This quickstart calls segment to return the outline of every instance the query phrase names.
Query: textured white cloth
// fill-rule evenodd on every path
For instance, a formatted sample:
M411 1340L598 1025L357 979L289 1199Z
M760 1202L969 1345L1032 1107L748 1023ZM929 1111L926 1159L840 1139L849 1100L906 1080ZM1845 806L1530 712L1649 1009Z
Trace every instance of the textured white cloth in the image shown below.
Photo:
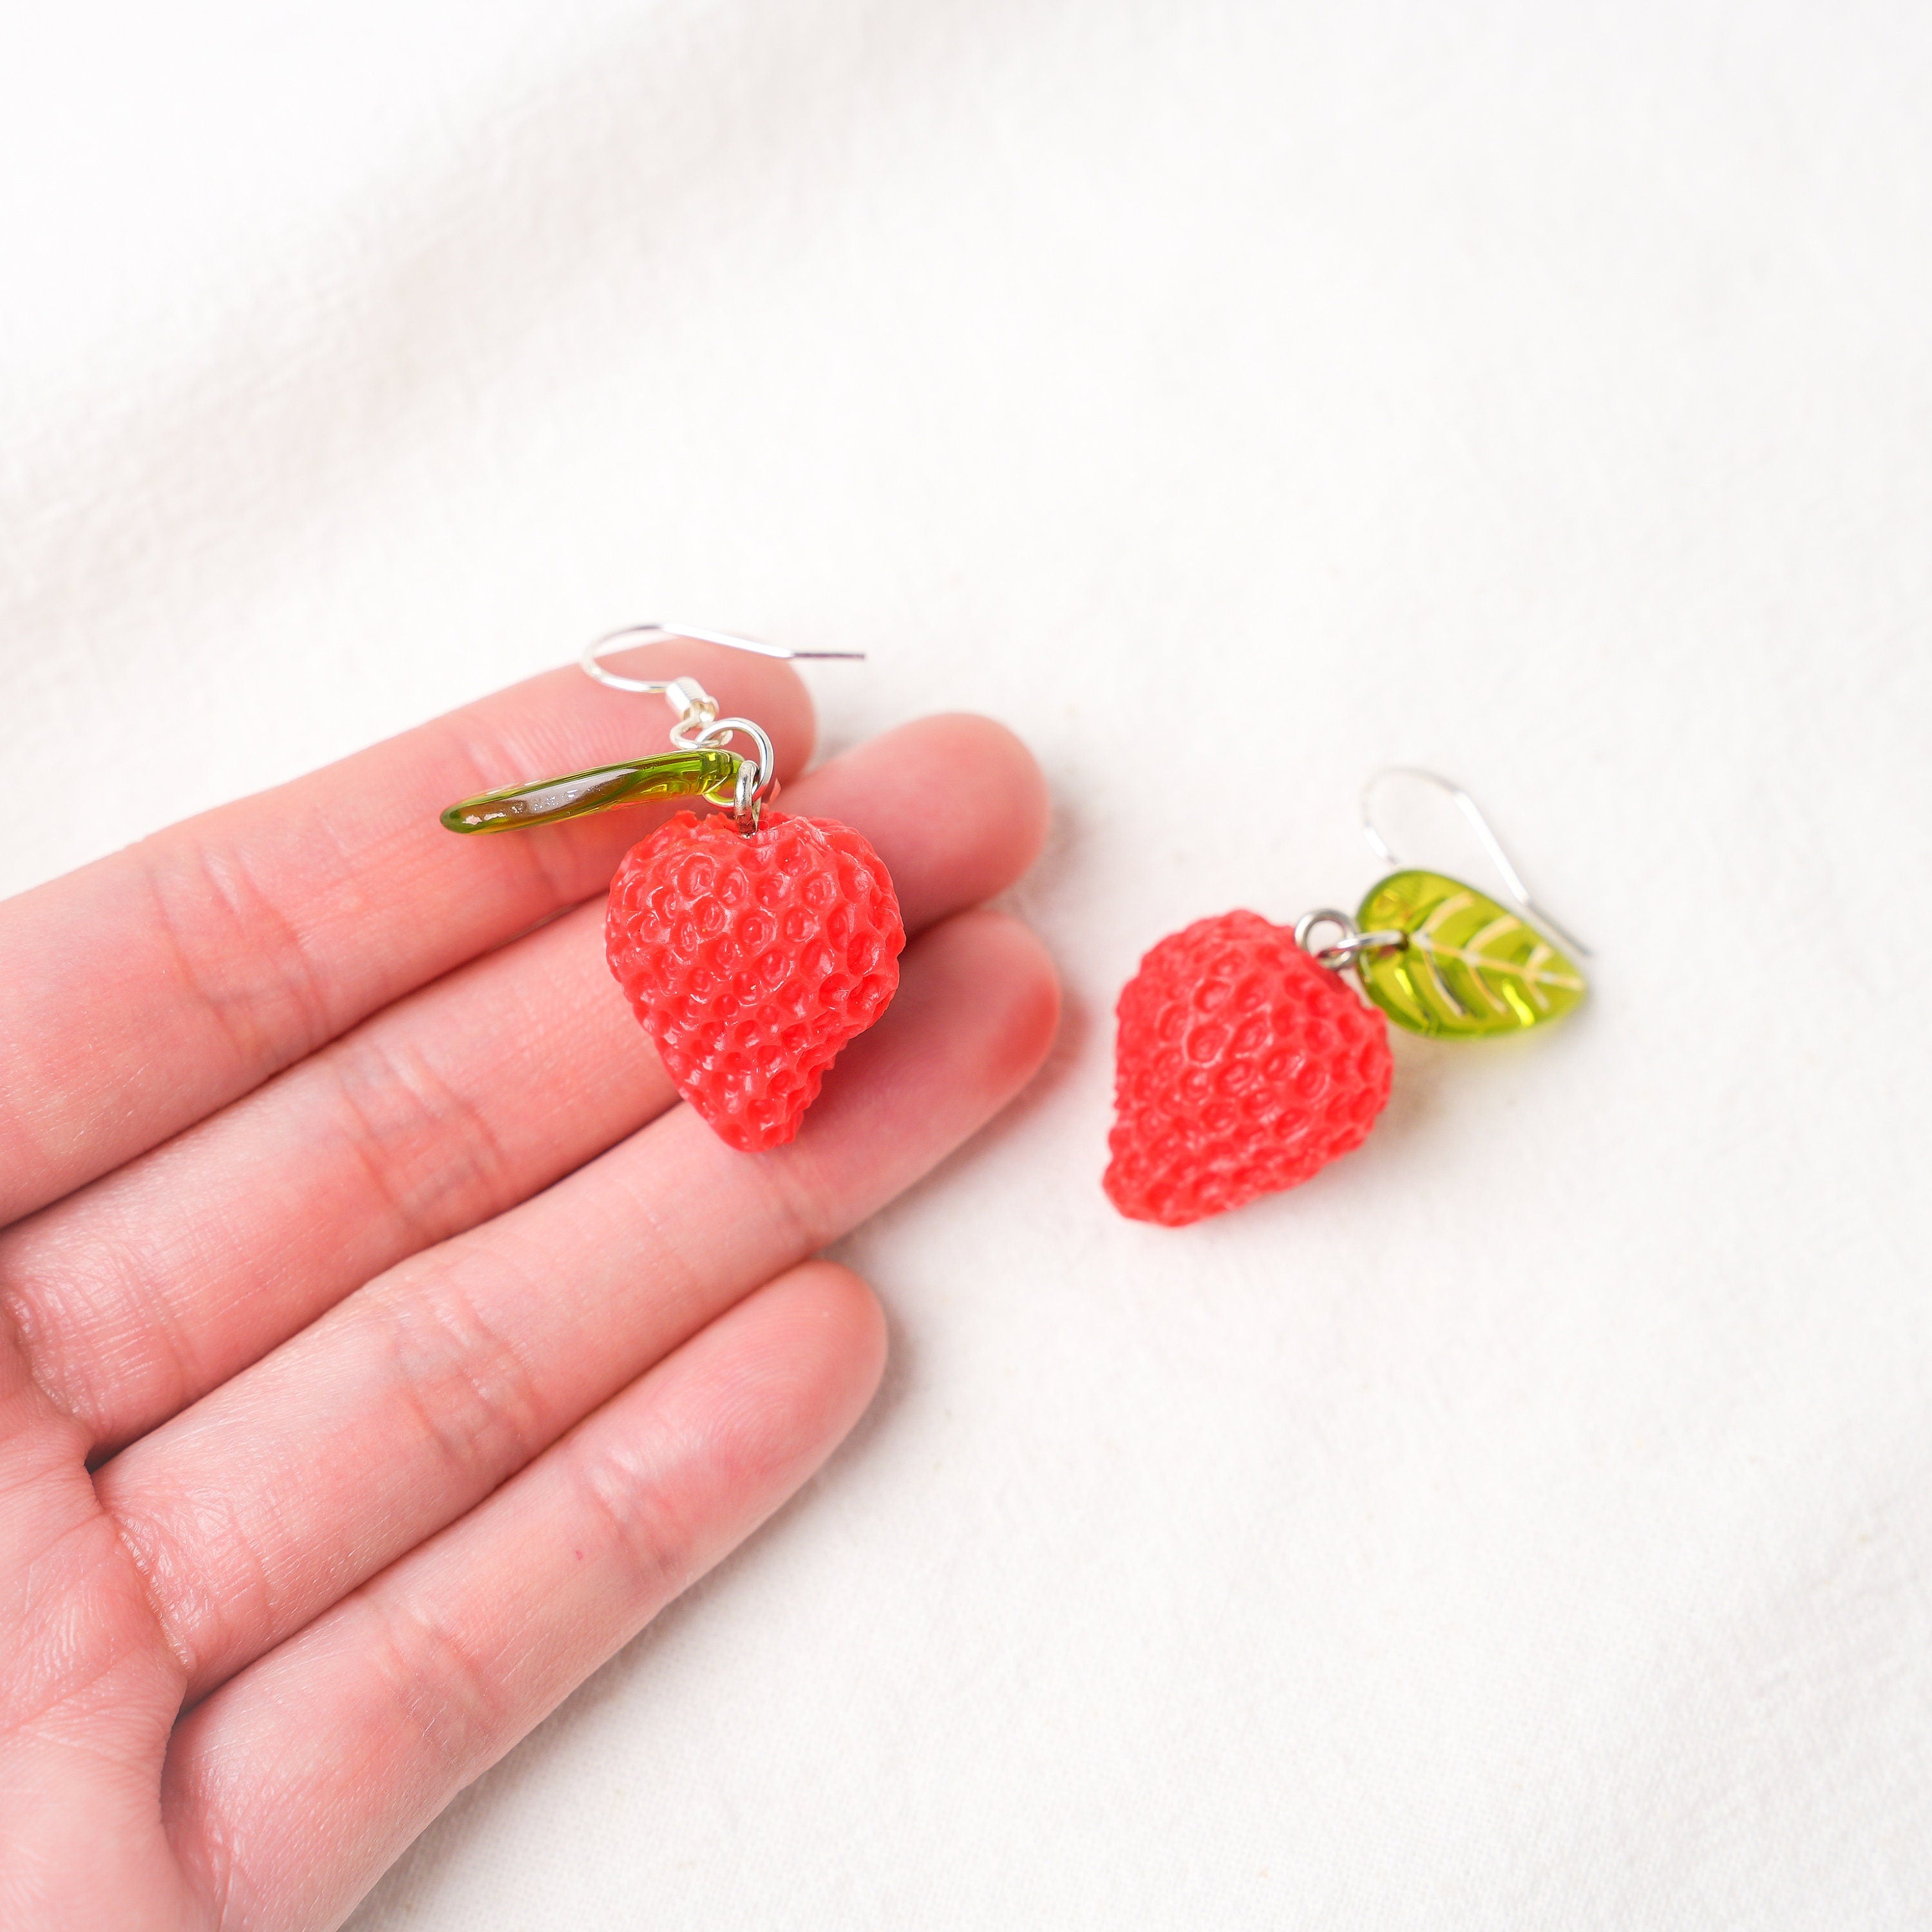
M14 16L0 67L0 729L10 890L565 657L602 627L662 611L872 657L814 675L832 748L925 708L990 710L1037 748L1059 806L1050 852L1015 898L1052 944L1072 994L1064 1041L1028 1099L846 1249L892 1311L894 1366L868 1421L808 1492L453 1808L361 1909L357 1928L1893 1928L1932 1923L1932 1364L1924 965L1931 957L1932 14L1897 1L1264 6L1237 0L371 0L158 10L118 3ZM1146 945L1198 914L1351 902L1375 874L1353 823L1360 781L1402 760L1444 768L1476 790L1552 909L1596 945L1594 1001L1546 1039L1485 1048L1400 1041L1395 1101L1366 1148L1299 1192L1178 1234L1117 1220L1096 1189L1109 1112L1111 999ZM1414 833L1450 869L1474 866L1440 814Z

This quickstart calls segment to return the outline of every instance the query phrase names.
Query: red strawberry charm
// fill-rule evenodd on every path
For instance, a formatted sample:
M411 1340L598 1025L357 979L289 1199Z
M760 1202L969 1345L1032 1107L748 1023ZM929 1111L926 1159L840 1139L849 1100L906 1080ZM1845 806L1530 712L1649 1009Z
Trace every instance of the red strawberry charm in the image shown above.
M1104 1186L1124 1216L1182 1226L1300 1183L1364 1141L1388 1097L1393 1070L1384 1017L1297 944L1293 933L1246 910L1202 920L1162 940L1148 952L1118 1002L1116 1116Z
M754 832L740 833L730 816L679 812L628 852L612 880L605 934L609 964L682 1096L730 1146L750 1153L789 1142L839 1049L880 1017L896 989L904 933L891 878L869 844L849 826L766 810Z

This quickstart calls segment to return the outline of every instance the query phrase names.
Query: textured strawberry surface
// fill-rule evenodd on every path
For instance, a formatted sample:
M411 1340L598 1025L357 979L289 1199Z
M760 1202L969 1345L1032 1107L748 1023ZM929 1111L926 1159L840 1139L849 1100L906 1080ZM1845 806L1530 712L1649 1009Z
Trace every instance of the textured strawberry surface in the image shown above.
M628 853L612 880L606 930L608 962L684 1099L735 1149L758 1152L790 1141L842 1046L878 1018L895 992L904 934L895 892L885 867L861 835L842 824L766 812L756 833L740 835L730 817L680 812Z
M1388 1097L1393 1070L1384 1016L1295 944L1292 933L1249 911L1237 911L1201 920L1162 940L1147 954L1118 1002L1116 1116L1104 1186L1123 1215L1170 1226L1183 1226L1299 1184L1364 1139Z

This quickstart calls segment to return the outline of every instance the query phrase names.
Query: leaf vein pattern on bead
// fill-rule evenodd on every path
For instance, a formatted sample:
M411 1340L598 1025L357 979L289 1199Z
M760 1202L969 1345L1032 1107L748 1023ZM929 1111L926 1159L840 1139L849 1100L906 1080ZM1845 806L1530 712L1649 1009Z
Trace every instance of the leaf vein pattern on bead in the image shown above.
M1474 1036L1527 1028L1558 1016L1582 997L1586 984L1571 963L1516 914L1463 884L1441 874L1408 872L1385 878L1365 898L1359 922L1365 930L1394 928L1408 934L1407 945L1364 955L1358 969L1365 992L1390 1017L1411 1030L1426 1034Z

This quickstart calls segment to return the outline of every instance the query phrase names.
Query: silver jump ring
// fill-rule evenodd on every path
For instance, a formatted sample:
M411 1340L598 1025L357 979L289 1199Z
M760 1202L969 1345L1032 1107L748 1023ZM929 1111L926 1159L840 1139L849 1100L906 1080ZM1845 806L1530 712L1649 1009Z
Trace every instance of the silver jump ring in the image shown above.
M769 735L754 722L742 717L730 717L711 722L685 742L689 749L724 744L741 731L753 742L756 754L752 758L741 757L734 790L734 818L739 832L748 836L757 830L762 806L776 794L776 752Z
M1387 950L1399 950L1407 944L1408 935L1401 931L1391 929L1354 934L1334 947L1325 949L1316 956L1318 963L1333 970L1356 964L1363 952Z
M689 740L685 748L695 749L726 744L734 734L742 732L750 739L756 748L756 760L746 760L742 769L754 770L756 793L761 801L771 796L776 779L776 754L772 740L762 728L750 719L735 716L715 720Z
M748 760L740 762L735 787L734 812L735 827L741 835L749 836L758 830L764 800L760 797L758 768Z
M1348 915L1332 908L1318 908L1304 914L1294 927L1294 942L1324 968L1334 972L1354 965L1364 952L1400 947L1407 944L1407 934L1391 929L1364 933ZM1310 944L1312 934L1322 926L1334 926L1343 935L1336 944L1319 949Z
M1343 934L1344 943L1359 932L1354 921L1346 913L1331 908L1317 908L1306 912L1298 919L1294 928L1294 940L1299 948L1319 958L1320 952L1311 943L1311 936L1316 929L1324 925L1336 926Z

